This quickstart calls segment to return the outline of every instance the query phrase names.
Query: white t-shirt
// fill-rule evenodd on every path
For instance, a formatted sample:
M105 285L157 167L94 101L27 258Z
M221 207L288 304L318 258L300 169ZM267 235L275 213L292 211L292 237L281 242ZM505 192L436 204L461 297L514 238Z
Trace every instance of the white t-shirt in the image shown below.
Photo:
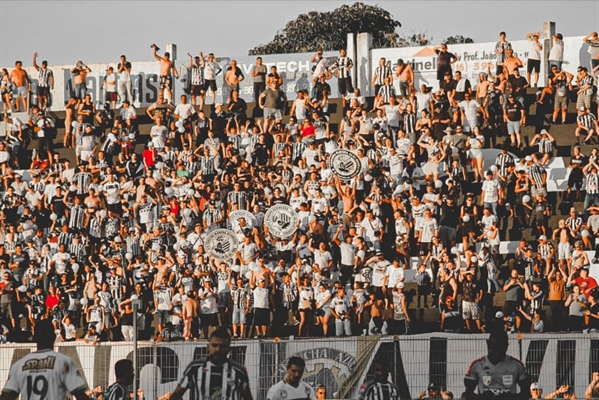
M485 192L483 201L491 203L497 202L499 197L499 185L497 181L492 179L490 180L486 179L482 184L482 188Z
M9 377L3 390L7 392L22 393L24 398L31 400L48 399L63 399L67 397L67 392L84 391L89 388L84 381L75 362L66 355L47 349L33 352L24 356L10 367ZM28 389L32 390L28 395Z
M194 114L195 114L195 110L191 104L185 103L187 104L181 104L177 105L174 111L174 115L178 115L181 119L186 119L190 117Z
M535 42L531 37L529 40L529 46L530 46L529 50L528 59L533 60L540 60L541 58L540 50L538 49L537 44L539 42Z
M116 92L116 75L114 73L107 75L105 78L105 90L108 92Z
M288 384L285 380L281 380L270 388L267 394L267 400L316 400L314 389L308 384L302 381L301 380L297 388L294 387Z
M150 131L150 136L153 144L155 148L164 148L165 144L165 139L167 135L167 128L163 126L156 125L152 126L152 127Z

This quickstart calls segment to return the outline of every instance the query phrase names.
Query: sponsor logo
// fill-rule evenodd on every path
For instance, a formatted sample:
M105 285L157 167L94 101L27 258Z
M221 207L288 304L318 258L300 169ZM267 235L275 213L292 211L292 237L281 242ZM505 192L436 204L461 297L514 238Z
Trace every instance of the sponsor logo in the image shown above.
M264 224L268 227L271 234L280 238L286 238L294 234L297 228L298 216L297 214L291 206L284 204L278 204L270 208L266 213L264 219Z
M42 359L32 359L25 362L22 367L22 371L34 370L38 370L53 369L55 364L56 359L53 355Z
M227 229L216 229L208 235L205 241L205 249L209 254L218 259L225 260L233 257L238 250L239 242L235 233Z
M358 175L361 169L361 163L359 158L355 154L348 150L344 149L340 149L332 152L330 159L330 167L333 173L343 180L348 180L353 178Z

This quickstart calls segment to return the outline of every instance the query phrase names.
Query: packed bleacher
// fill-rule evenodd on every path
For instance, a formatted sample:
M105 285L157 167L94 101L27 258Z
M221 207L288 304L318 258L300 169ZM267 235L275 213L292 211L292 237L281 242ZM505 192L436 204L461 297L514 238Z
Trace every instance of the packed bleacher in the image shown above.
M52 318L60 341L183 340L204 337L217 326L230 327L234 338L409 334L431 331L480 332L498 324L510 332L579 331L598 332L599 306L595 300L595 242L599 233L599 159L590 145L599 135L595 107L597 60L574 71L561 70L560 54L550 55L550 71L545 88L537 88L538 72L529 58L527 77L504 34L496 47L498 67L472 82L453 69L451 48L437 48L439 90L416 86L410 64L382 62L371 77L376 97L363 97L352 79L353 61L342 51L336 61L323 58L321 50L314 55L311 86L289 101L282 90L283 76L258 61L246 77L236 64L218 65L213 54L190 57L191 92L173 95L174 64L153 45L161 76L159 100L143 113L132 105L131 64L124 56L105 74L103 103L97 106L86 92L85 77L90 69L81 61L71 69L74 83L63 118L47 110L48 96L55 87L49 63L34 67L39 75L37 97L29 96L30 78L18 63L0 77L5 133L0 149L1 186L0 243L0 310L3 341L27 341L37 320ZM254 82L255 103L247 104L237 93L243 78ZM224 99L216 99L216 76L223 74ZM558 155L558 143L578 141L567 154ZM331 85L336 85L343 99L331 99ZM597 35L586 38L594 51L599 45ZM538 48L538 35L530 34L531 49ZM554 47L563 39L555 35Z

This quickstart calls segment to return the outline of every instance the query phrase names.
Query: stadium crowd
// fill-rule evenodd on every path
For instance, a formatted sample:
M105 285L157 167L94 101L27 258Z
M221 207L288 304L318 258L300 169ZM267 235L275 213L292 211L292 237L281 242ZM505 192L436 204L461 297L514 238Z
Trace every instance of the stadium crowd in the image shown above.
M81 61L72 70L74 86L66 108L64 146L74 148L74 158L63 158L55 151L56 123L45 110L54 82L49 63L33 64L38 72L38 99L32 99L28 121L20 121L6 112L27 109L30 80L19 61L11 72L3 70L0 84L8 133L0 147L2 197L0 219L0 307L3 341L25 341L37 320L52 318L59 341L133 340L135 318L140 339L179 340L206 337L212 327L231 327L233 337L405 334L421 331L414 308L440 308L440 330L448 332L480 332L497 322L510 331L599 331L599 306L595 298L596 280L589 276L590 260L585 250L593 250L599 231L599 164L597 149L585 156L579 146L573 147L566 201L585 201L582 209L573 208L558 226L549 226L557 203L547 191L547 165L555 154L555 139L540 121L536 135L526 146L520 128L529 125L527 87L537 87L541 50L538 33L531 33L527 77L503 32L496 46L497 64L473 83L451 68L455 58L446 45L437 47L439 91L415 87L411 65L382 59L371 80L377 96L367 100L352 84L353 61L341 50L336 60L327 60L319 50L314 56L311 91L300 90L288 110L282 75L258 58L248 78L237 65L219 66L213 55L190 56L191 93L172 98L173 76L178 74L168 54L152 48L161 71L159 100L145 111L152 122L148 139L140 137L138 115L131 93L131 64L124 55L104 79L105 104L96 109L84 81L91 69ZM585 38L593 53L592 65L562 71L563 37L554 35L548 85L537 93L538 106L554 104L552 123L564 123L570 98L577 103L576 136L587 144L599 135L593 107L599 48L596 32ZM263 218L270 206L289 204L298 214L297 229L287 237L273 236ZM205 239L217 228L231 229L241 245L230 259L217 259L205 249ZM329 160L337 149L347 149L359 158L359 175L347 180L340 178ZM512 256L499 255L499 245L511 231L531 231ZM335 81L344 100L341 121L329 121L330 83ZM248 116L248 106L238 93L241 80L252 79L258 110ZM494 165L484 165L483 148L497 145L503 148ZM219 73L224 74L225 104L215 102ZM501 312L492 303L498 292L506 292ZM411 268L417 259L414 281L405 281L405 269ZM551 305L552 322L545 327L544 305ZM27 183L16 170L28 169L32 179ZM204 101L210 93L210 113L205 113Z

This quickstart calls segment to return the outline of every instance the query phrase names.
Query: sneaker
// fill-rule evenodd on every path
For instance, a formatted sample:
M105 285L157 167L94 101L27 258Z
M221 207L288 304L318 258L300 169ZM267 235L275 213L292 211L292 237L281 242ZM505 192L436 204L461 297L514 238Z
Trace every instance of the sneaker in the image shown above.
M597 263L599 260L597 258L593 258L592 261L593 264Z
M296 326L300 324L300 321L296 320L294 320L293 325Z
M239 337L239 336L235 334L234 336L233 334L233 339L238 339Z

